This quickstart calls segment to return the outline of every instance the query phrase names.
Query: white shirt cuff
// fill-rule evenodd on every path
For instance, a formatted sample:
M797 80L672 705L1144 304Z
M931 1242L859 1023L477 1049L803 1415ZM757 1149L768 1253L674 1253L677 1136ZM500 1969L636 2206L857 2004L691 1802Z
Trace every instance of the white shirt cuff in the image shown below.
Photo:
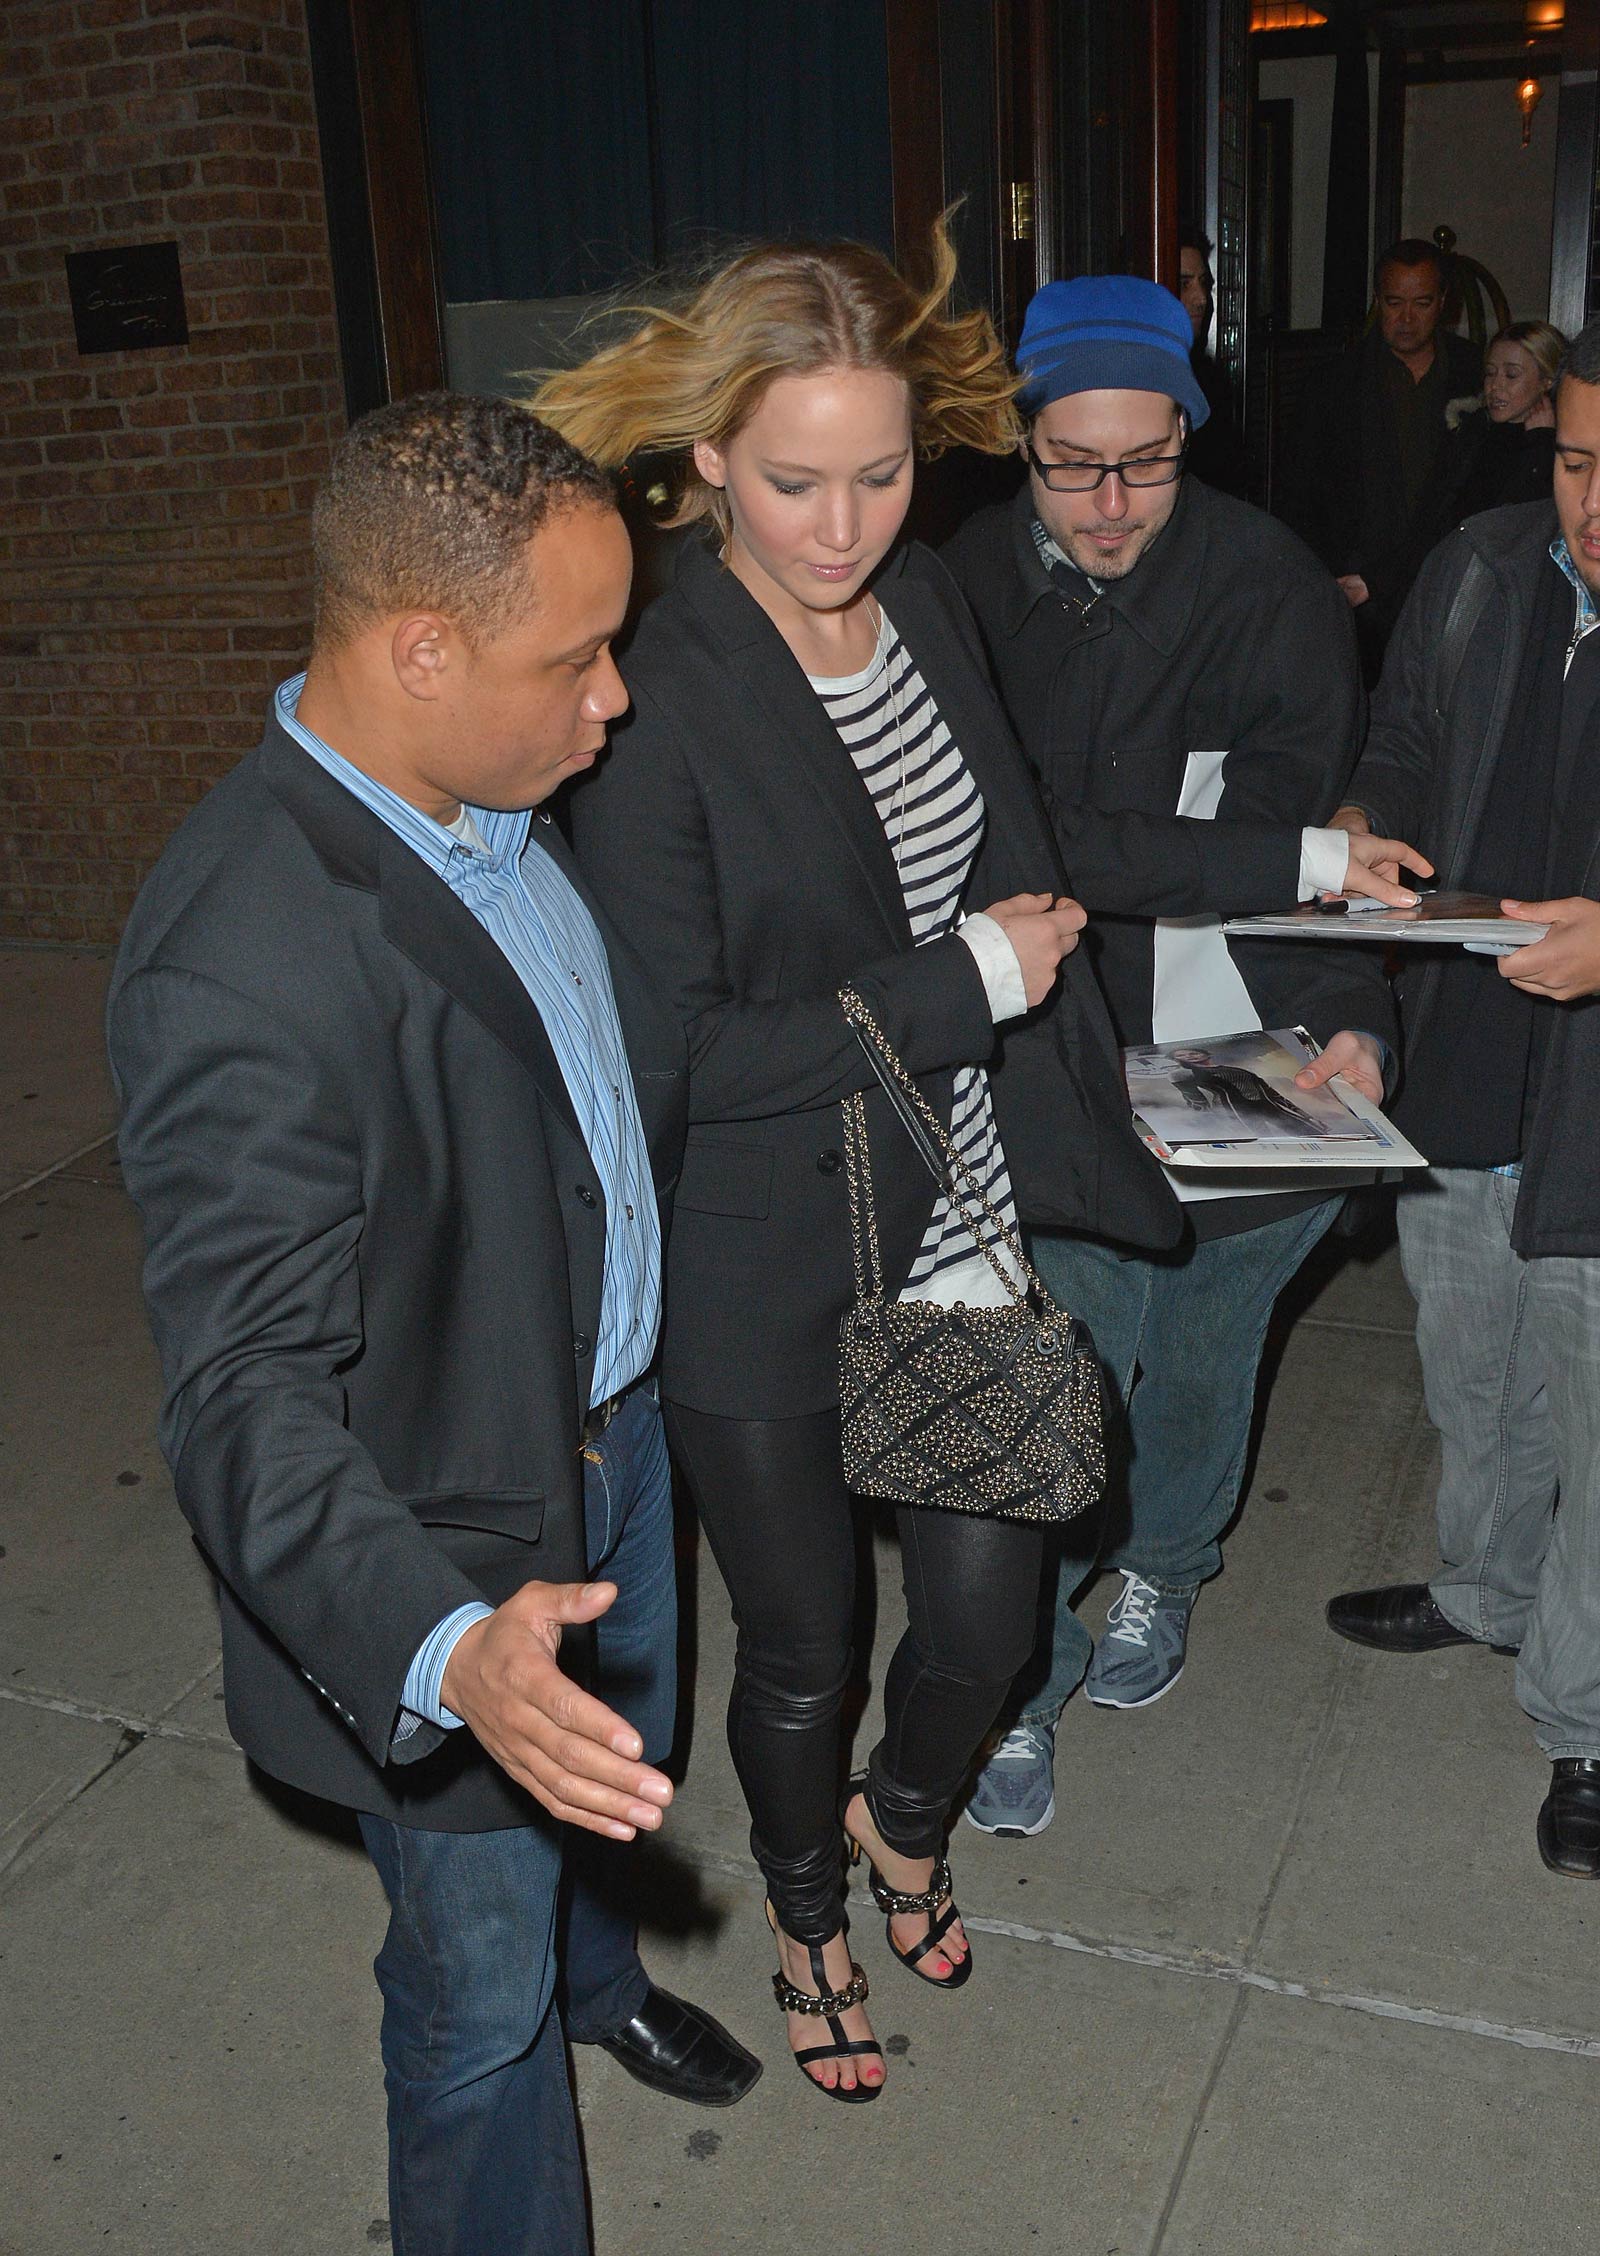
M1305 902L1320 893L1338 894L1343 892L1348 872L1350 855L1349 836L1344 830L1307 827L1302 832L1298 898Z
M982 977L994 1023L1025 1014L1028 1007L1024 978L1014 946L1002 925L981 911L965 918L957 930L972 953Z

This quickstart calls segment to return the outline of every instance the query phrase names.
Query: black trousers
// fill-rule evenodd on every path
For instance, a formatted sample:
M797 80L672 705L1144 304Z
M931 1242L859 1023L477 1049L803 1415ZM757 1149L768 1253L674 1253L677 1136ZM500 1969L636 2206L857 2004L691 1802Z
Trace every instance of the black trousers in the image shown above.
M843 1877L838 1806L840 1709L850 1672L856 1562L851 1498L842 1473L838 1410L798 1418L759 1421L722 1418L667 1403L667 1429L732 1601L738 1652L728 1715L730 1750L752 1817L752 1847L782 1927L798 1940L821 1943L841 1925ZM909 1625L889 1664L884 1686L885 1732L869 1761L868 1806L886 1844L912 1858L938 1854L952 1803L982 1739L1032 1646L1043 1550L1039 1528L947 1512L900 1509L897 1514Z

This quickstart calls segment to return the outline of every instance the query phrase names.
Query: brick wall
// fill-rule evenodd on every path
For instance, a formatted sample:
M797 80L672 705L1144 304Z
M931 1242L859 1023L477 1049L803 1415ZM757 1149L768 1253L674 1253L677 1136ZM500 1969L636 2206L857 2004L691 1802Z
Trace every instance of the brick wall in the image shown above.
M214 10L167 0L5 0L0 140L0 939L114 941L138 883L189 804L257 738L267 691L304 656L309 616L309 500L343 422L331 280L302 0L246 0ZM79 357L67 294L64 251L176 239L191 331L188 346Z

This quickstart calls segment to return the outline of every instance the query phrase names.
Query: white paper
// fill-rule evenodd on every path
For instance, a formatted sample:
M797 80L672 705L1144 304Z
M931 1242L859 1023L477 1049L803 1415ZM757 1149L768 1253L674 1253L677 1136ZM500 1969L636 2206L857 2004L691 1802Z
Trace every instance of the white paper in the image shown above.
M1261 1021L1229 951L1221 920L1212 915L1156 919L1152 1035L1155 1041L1201 1040L1260 1029ZM1227 749L1189 752L1175 813L1208 821L1215 818L1222 793ZM1168 1182L1180 1203L1200 1203L1220 1197L1273 1195L1277 1187L1254 1181L1218 1187L1165 1167Z

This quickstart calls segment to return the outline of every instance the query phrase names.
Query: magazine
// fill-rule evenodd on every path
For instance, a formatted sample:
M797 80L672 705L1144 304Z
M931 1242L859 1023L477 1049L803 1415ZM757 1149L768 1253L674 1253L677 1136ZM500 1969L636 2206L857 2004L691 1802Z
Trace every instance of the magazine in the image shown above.
M1374 1105L1339 1077L1313 1091L1295 1087L1295 1076L1319 1051L1304 1028L1257 1031L1210 1039L1135 1046L1123 1051L1125 1078L1135 1123L1145 1143L1165 1166L1180 1169L1228 1170L1256 1177L1260 1169L1380 1169L1428 1164Z
M1290 911L1230 919L1222 927L1229 937L1300 938L1460 945L1474 953L1503 954L1544 938L1550 927L1503 917L1496 896L1458 891L1424 891L1413 908L1390 908L1373 901L1340 897L1314 902Z

